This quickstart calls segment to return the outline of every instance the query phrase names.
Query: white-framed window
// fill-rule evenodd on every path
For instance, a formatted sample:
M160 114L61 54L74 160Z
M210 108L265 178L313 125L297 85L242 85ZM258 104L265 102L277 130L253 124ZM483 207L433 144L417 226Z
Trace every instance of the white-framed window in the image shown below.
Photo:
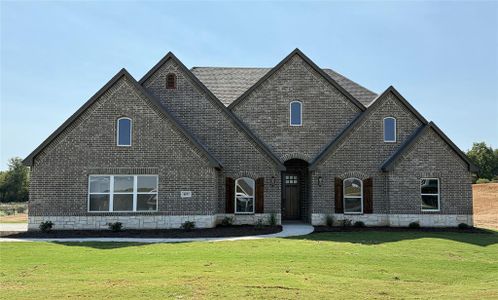
M255 182L252 178L244 177L240 177L235 182L235 213L242 214L253 214L255 211Z
M348 178L343 180L343 190L344 212L346 214L363 214L363 183L361 179L355 178Z
M289 108L290 122L290 126L302 126L302 102L296 100L291 102L290 103Z
M132 120L126 117L122 117L117 120L116 124L117 128L116 130L117 134L117 146L122 146L126 147L131 146L132 140Z
M88 212L136 212L157 211L158 201L158 175L89 175L88 202Z
M439 178L421 178L420 184L421 192L421 211L440 211L440 187Z
M384 138L384 142L396 142L396 119L393 117L387 117L383 119Z

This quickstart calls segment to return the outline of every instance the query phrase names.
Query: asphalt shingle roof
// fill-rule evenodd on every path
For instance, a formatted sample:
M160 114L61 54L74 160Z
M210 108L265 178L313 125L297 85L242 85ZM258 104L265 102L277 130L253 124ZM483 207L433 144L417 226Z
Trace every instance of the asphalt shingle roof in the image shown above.
M190 71L226 106L228 106L252 86L272 68L251 68L229 67L193 67ZM330 69L322 69L341 86L360 102L367 107L376 96L378 95L367 89L334 71Z

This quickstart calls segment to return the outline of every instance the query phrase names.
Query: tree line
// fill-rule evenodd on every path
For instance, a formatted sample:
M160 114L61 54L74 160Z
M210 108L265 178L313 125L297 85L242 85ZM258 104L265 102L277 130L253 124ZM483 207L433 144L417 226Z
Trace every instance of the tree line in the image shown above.
M0 202L21 202L28 201L29 195L29 168L22 164L22 158L17 157L9 159L7 171L0 171ZM474 143L471 149L466 154L476 165L480 170L475 178L478 183L481 182L493 181L498 182L498 150L486 145L485 141L484 142Z

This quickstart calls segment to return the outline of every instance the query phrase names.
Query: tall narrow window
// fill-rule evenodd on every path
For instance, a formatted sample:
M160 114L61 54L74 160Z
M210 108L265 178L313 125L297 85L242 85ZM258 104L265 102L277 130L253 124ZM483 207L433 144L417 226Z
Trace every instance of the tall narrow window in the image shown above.
M396 119L392 117L388 117L384 118L384 142L396 142Z
M292 101L290 104L290 125L293 126L302 126L302 102L298 101Z
M355 214L363 214L363 185L361 180L356 178L349 178L344 180L343 185L344 209L344 213Z
M255 181L252 179L247 177L243 177L236 180L235 185L235 213L254 213L254 209L255 207L254 203L255 185Z
M129 118L121 118L117 120L117 145L120 146L131 146L132 138L132 120Z
M176 89L176 75L172 73L168 73L166 79L166 89Z
M421 178L421 207L422 211L439 211L440 207L439 190L439 178Z

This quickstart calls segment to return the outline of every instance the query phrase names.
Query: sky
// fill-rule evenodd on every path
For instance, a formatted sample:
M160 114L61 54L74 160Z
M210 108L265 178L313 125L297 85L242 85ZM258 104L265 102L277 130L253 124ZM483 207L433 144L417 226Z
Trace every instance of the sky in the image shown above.
M299 48L318 65L324 68L331 68L377 93L381 93L392 84L426 119L434 121L464 152L475 142L481 141L498 148L498 1L484 2L473 1L355 2L229 2L87 1L77 2L55 1L2 1L0 5L0 169L7 169L7 160L13 156L25 157L32 151L122 68L126 69L138 80L170 50L187 66L234 66L273 67L295 48Z

